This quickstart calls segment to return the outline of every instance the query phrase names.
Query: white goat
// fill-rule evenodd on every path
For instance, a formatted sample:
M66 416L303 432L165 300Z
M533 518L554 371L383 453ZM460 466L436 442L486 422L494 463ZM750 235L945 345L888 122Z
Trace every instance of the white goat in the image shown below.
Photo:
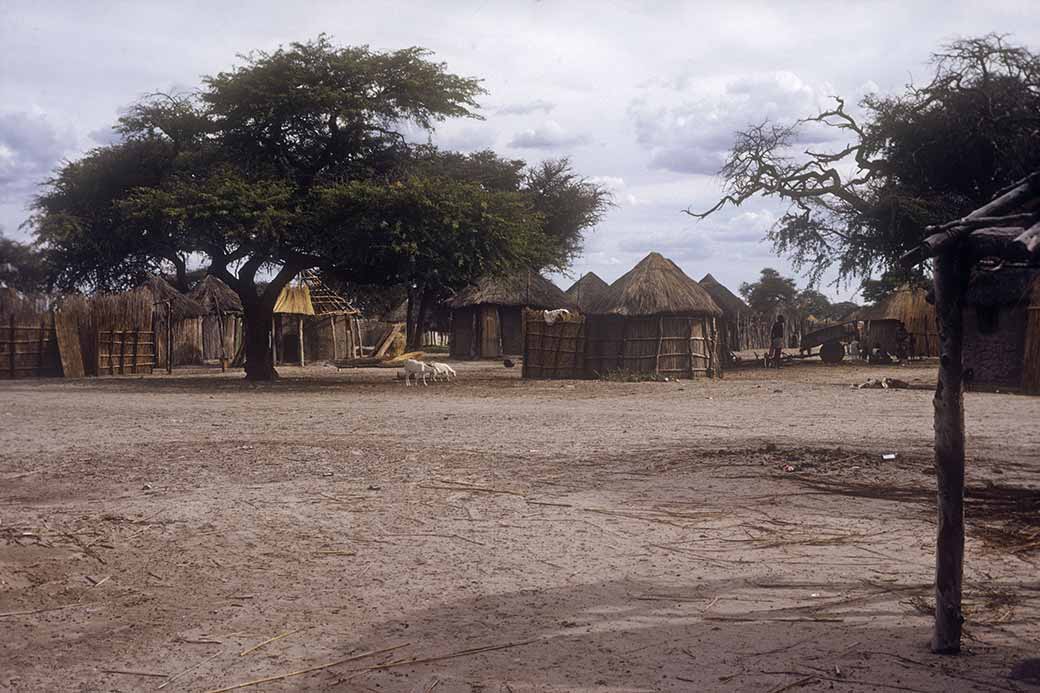
M426 366L431 369L433 373L433 380L436 382L439 376L444 376L445 380L449 380L457 375L455 370L445 363L431 362Z
M428 386L427 377L432 370L429 365L414 359L407 359L403 364L405 380L405 385L410 386L409 379L414 379L417 385L420 377L424 386Z

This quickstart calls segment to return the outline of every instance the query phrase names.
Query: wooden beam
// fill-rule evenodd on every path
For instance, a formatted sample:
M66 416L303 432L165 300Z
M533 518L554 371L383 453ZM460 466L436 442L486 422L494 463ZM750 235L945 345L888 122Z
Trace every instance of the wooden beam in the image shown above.
M964 545L964 518L963 513L965 450L963 395L963 307L969 268L967 255L955 246L936 258L933 278L941 349L940 366L934 399L935 465L937 480L937 523L934 632L931 646L934 653L959 653L963 620L961 607Z
M973 223L977 223L979 219L1004 216L1035 197L1040 191L1040 171L1027 177L986 205L977 209L962 219L937 227L927 227L929 231L939 231L928 237L917 247L904 254L900 262L906 268L913 267L927 259L934 257L956 246L958 241L974 230Z

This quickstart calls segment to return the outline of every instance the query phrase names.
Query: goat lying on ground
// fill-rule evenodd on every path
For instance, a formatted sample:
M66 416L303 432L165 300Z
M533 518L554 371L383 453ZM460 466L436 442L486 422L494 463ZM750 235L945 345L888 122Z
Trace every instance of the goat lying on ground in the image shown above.
M433 371L429 365L414 359L406 359L403 365L404 371L405 386L410 386L409 379L415 379L416 384L418 384L418 380L421 376L423 386L428 386L427 379L428 374Z
M449 380L457 375L455 370L447 364L436 362L432 362L425 365L432 371L432 380L437 381L439 376L444 376L445 380Z

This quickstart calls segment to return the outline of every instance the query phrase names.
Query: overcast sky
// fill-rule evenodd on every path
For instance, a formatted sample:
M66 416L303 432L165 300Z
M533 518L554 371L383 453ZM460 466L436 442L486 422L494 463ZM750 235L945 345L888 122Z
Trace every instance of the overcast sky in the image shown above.
M784 208L757 200L699 222L681 213L684 208L708 208L721 194L716 172L736 130L765 118L788 120L815 113L835 93L853 102L869 91L898 92L909 80L926 81L928 55L945 40L995 31L1011 34L1014 41L1040 49L1040 17L1035 0L972 2L653 2L631 3L510 0L498 2L331 2L285 1L129 2L0 0L0 227L9 236L25 239L26 205L39 184L62 161L111 140L110 127L122 109L147 92L191 90L203 76L236 65L236 54L312 38L324 31L340 44L367 44L376 49L427 46L451 71L484 79L483 119L441 124L433 140L443 147L464 150L487 148L532 162L569 155L579 172L612 188L618 205L587 238L585 255L574 265L574 277L592 269L610 283L652 249L671 257L696 279L709 271L734 290L767 265L794 272L761 238ZM831 295L847 297L853 289L824 287Z

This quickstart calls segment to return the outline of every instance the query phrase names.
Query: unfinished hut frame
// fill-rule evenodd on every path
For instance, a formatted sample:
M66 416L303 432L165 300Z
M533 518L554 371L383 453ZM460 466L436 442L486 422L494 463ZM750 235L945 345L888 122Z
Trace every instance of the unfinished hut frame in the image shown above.
M308 270L300 273L296 281L283 289L273 309L275 316L272 326L273 359L276 364L294 362L303 367L308 362L326 361L335 362L340 360L358 358L361 354L362 337L358 319L359 313L346 299L328 287L315 272Z
M935 464L937 479L937 537L936 541L935 620L931 647L936 653L956 653L960 651L963 621L962 594L964 548L964 514L965 440L963 395L964 375L964 310L972 268L989 265L1040 266L1040 170L998 194L995 199L964 217L928 229L931 234L901 259L907 269L932 258L934 295L941 349L937 386L934 398Z

